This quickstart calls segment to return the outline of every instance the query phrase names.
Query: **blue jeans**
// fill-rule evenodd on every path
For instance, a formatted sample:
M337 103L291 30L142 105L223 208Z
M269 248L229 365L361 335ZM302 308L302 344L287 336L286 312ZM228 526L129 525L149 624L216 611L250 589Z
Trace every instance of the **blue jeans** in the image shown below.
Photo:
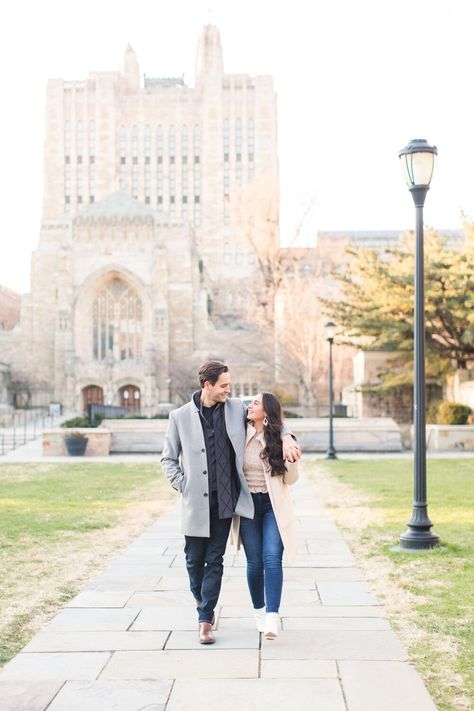
M254 609L259 609L265 606L267 612L278 612L281 599L283 580L282 561L283 545L268 493L252 494L255 510L254 519L240 518L240 533L247 560L247 580Z
M210 537L185 536L185 553L186 567L188 572L191 592L198 603L197 606L199 622L212 622L216 605L220 594L223 571L223 560L232 519L219 519L218 509L217 494L213 491L210 502Z

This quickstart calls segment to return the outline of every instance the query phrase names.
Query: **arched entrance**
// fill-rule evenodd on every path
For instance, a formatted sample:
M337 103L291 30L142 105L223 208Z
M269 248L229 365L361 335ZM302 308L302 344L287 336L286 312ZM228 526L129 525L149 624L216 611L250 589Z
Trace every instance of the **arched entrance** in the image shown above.
M130 411L137 413L139 413L141 408L141 395L140 388L136 386L132 385L125 385L119 389L120 406L126 408Z
M94 385L90 385L83 388L82 392L83 400L83 411L87 413L87 406L90 404L103 404L103 390L101 387Z

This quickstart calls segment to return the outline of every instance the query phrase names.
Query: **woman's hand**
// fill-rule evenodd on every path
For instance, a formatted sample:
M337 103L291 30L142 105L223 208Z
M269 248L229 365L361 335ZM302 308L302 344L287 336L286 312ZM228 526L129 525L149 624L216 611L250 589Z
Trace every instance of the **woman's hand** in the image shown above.
M301 457L301 449L295 440L294 440L292 435L289 434L282 437L283 458L290 462L294 462L298 461Z

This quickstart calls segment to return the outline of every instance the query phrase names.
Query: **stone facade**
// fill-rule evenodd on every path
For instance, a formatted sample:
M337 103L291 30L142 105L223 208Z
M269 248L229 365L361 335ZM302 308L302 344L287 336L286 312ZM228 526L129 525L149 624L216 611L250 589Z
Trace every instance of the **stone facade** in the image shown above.
M21 303L21 296L12 290L0 286L0 330L12 330L19 320Z
M205 357L218 357L230 363L233 379L241 391L265 387L273 378L273 369L246 354L245 341L251 337L239 325L248 296L244 284L255 275L256 258L244 224L259 222L259 202L253 197L264 184L278 215L278 178L276 100L271 77L224 74L219 31L211 25L202 28L198 43L195 87L186 87L181 79L145 78L142 84L137 57L130 46L125 53L122 72L91 72L85 81L50 80L47 91L43 216L39 243L32 260L31 291L22 298L20 320L14 330L0 332L0 360L6 364L29 406L58 401L69 410L82 411L89 402L123 405L150 415L159 403L179 399L179 384Z

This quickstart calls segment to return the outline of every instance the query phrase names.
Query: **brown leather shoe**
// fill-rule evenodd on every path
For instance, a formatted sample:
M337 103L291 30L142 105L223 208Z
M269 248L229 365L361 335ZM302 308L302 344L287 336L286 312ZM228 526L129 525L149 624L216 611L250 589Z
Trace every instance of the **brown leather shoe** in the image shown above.
M216 642L215 638L212 634L212 625L208 622L200 622L199 625L199 642L202 644L212 644Z

